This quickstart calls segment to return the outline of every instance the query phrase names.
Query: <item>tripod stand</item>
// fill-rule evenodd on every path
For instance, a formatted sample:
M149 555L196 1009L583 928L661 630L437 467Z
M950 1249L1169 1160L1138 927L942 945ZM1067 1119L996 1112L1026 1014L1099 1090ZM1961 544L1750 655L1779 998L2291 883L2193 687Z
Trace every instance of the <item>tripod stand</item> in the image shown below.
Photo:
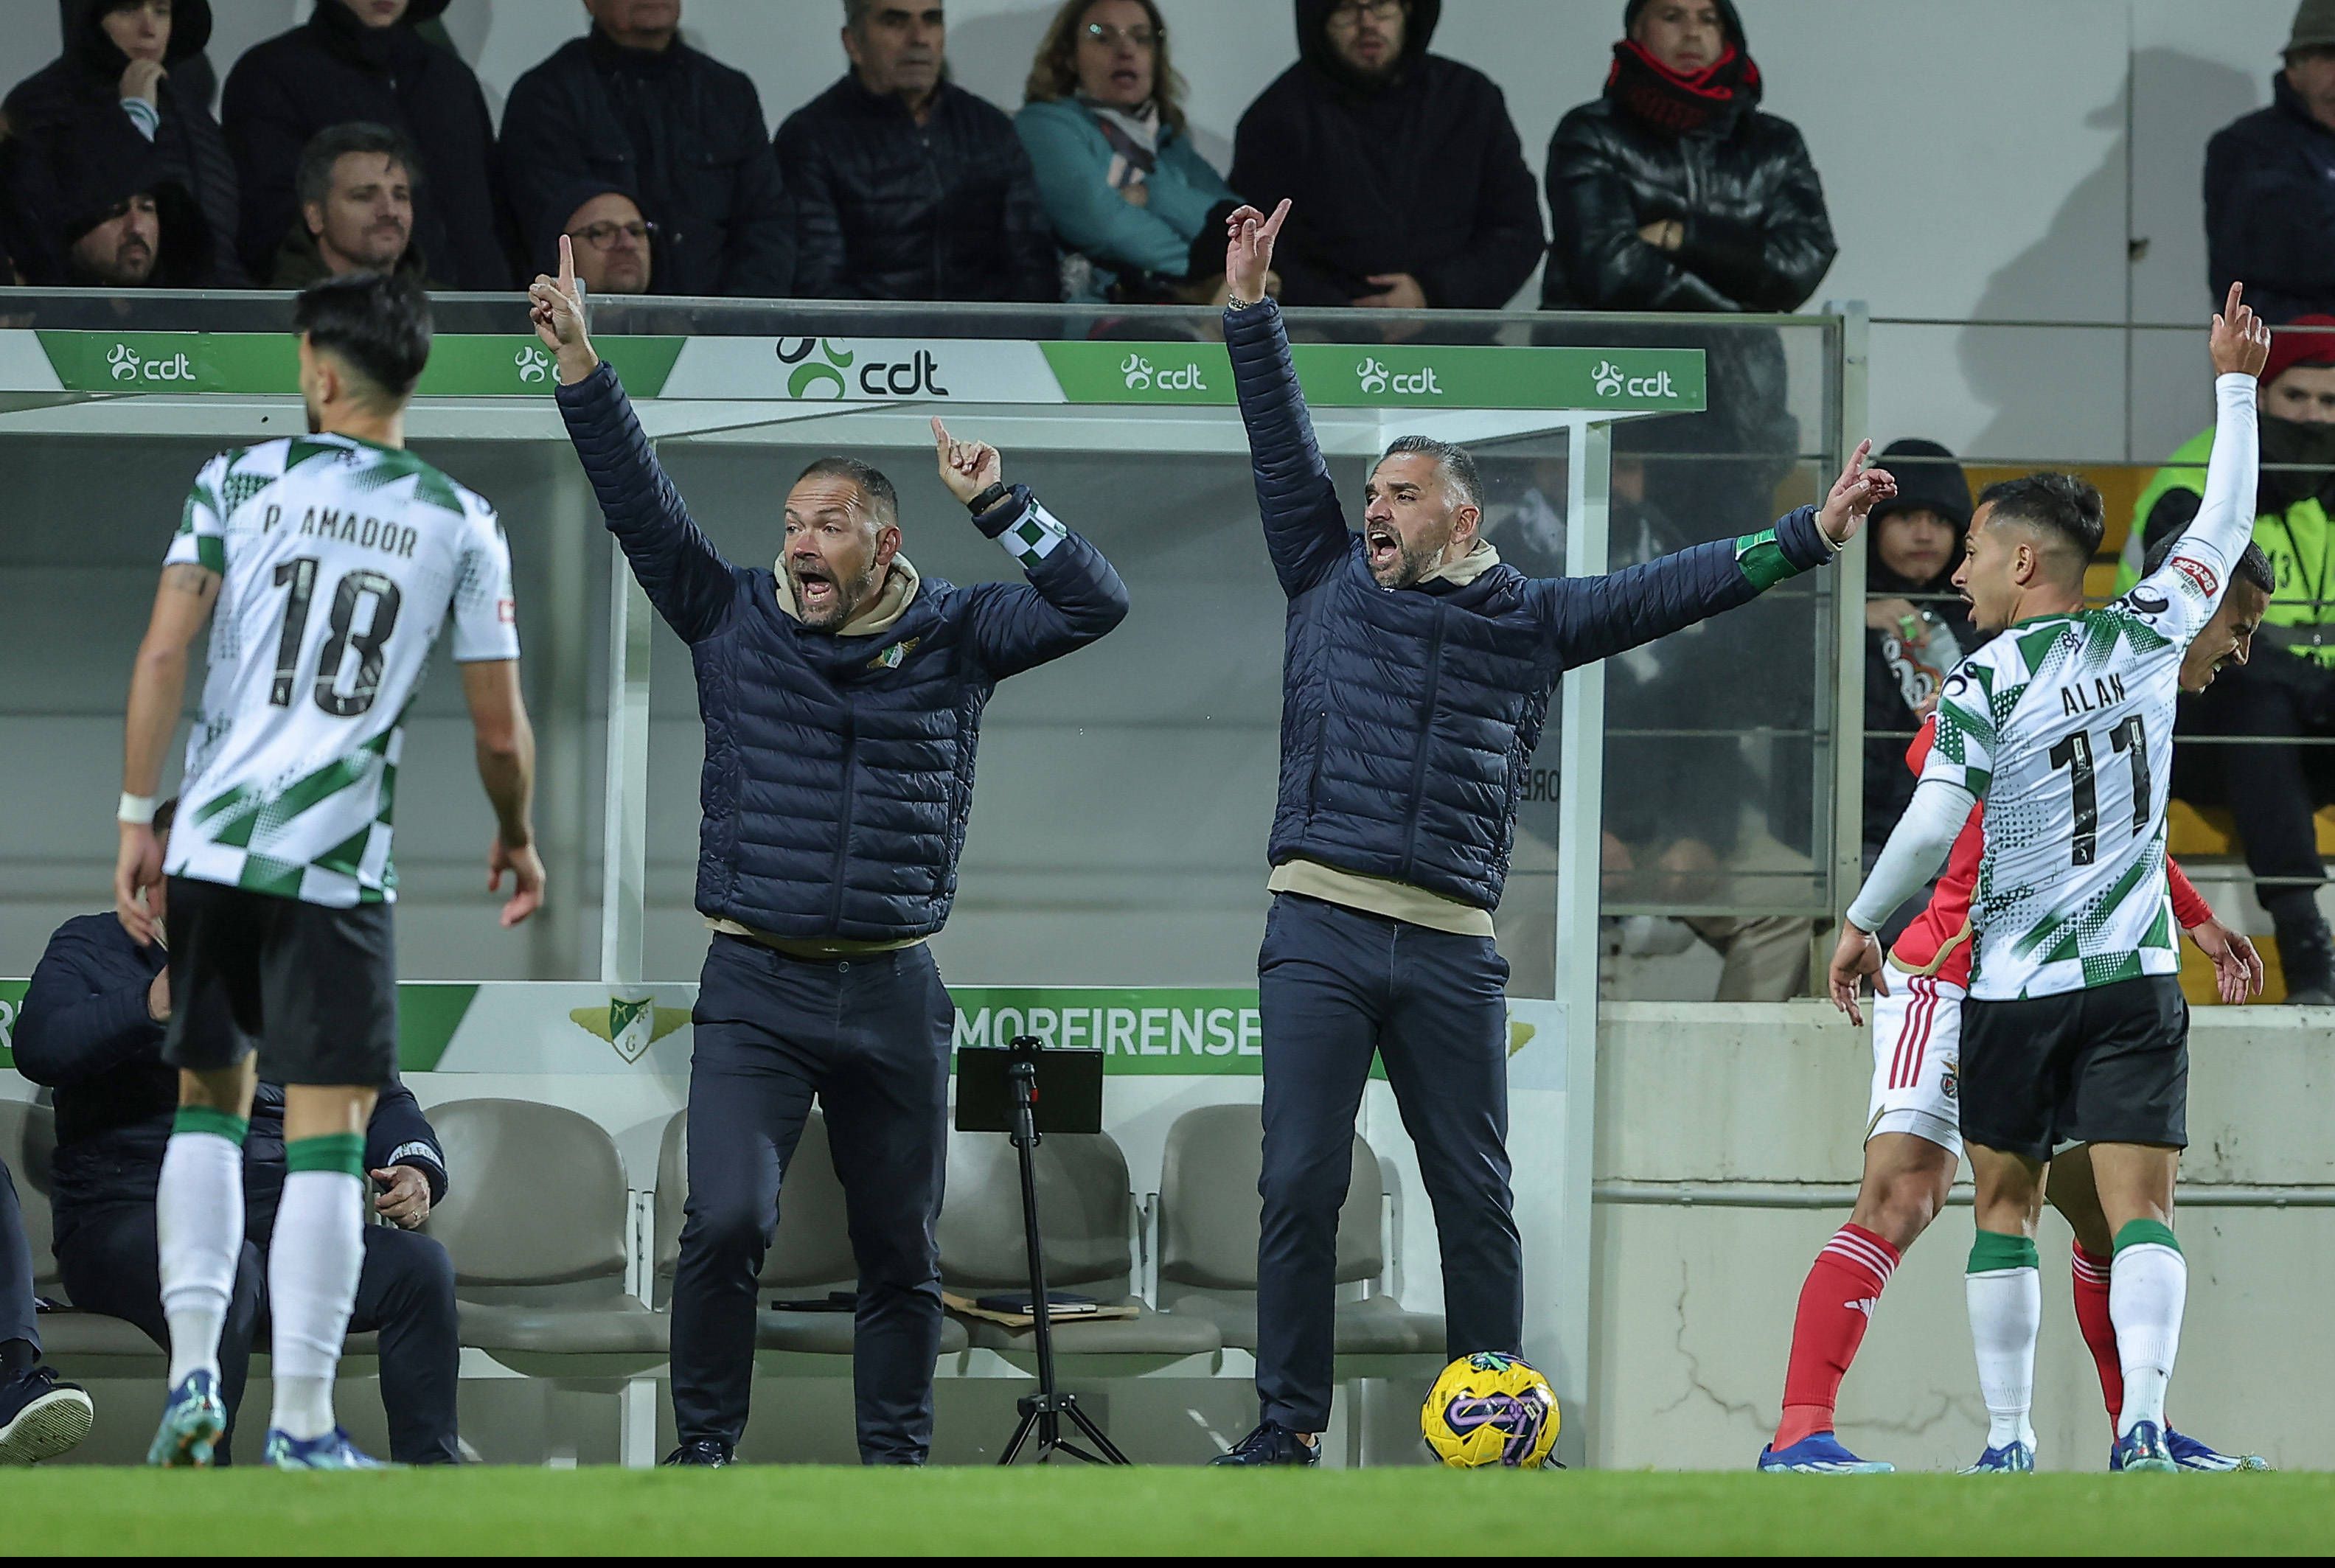
M1034 1151L1039 1142L1040 1063L1049 1059L1091 1082L1063 1082L1064 1093L1050 1106L1090 1099L1091 1130L1100 1130L1100 1053L1081 1051L1042 1051L1034 1037L1016 1037L1005 1050L969 1050L960 1052L958 1126L964 1130L999 1130L983 1120L981 1102L1002 1086L1005 1127L1017 1151L1039 1389L1017 1401L1021 1418L1003 1453L1000 1465L1012 1466L1034 1434L1034 1460L1043 1463L1058 1452L1090 1464L1127 1465L1130 1462L1079 1405L1075 1395L1056 1389L1051 1318L1046 1290L1036 1191ZM1065 1419L1100 1452L1091 1452L1063 1436ZM1063 1104L1063 1117L1079 1120L1081 1105ZM1065 1130L1059 1118L1050 1117L1057 1130Z

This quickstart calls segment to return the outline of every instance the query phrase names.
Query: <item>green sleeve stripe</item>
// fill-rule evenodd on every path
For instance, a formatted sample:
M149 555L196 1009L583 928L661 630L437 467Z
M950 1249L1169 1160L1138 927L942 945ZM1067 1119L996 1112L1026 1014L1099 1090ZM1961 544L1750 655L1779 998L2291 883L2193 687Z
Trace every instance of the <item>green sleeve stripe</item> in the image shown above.
M196 537L198 560L201 566L216 575L224 576L226 573L224 540L217 536L199 533Z
M1799 574L1800 569L1792 564L1778 544L1776 531L1771 528L1759 533L1739 537L1736 547L1736 558L1739 568L1756 591L1762 592Z

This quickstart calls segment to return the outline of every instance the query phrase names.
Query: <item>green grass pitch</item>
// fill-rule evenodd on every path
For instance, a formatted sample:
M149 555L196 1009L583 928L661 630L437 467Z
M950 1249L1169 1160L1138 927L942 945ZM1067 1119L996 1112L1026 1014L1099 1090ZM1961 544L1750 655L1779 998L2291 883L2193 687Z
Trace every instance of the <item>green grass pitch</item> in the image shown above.
M2149 1556L2323 1552L2335 1538L2335 1476L1779 1477L1754 1474L1464 1473L1419 1469L1239 1475L1202 1469L943 1468L909 1472L790 1466L740 1467L722 1473L491 1468L340 1476L65 1467L0 1471L0 1556L93 1553L151 1554L321 1553L397 1558L508 1553L613 1555L1074 1553L1081 1555L1395 1553L1489 1558L1525 1553L1982 1553L2015 1542L2020 1555L2116 1553Z

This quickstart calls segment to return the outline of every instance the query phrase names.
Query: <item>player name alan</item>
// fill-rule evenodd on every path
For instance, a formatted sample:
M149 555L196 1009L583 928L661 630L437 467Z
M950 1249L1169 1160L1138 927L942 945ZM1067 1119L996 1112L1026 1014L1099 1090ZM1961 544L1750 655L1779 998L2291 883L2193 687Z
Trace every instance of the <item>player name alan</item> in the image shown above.
M2063 717L2103 710L2126 700L2125 685L2119 673L2110 672L2061 686L2059 692L2063 706Z
M418 537L413 528L357 514L354 509L344 511L313 507L306 508L298 529L299 536L330 538L383 550L386 554L408 559L412 558ZM281 520L281 508L270 505L263 517L263 532L271 534Z

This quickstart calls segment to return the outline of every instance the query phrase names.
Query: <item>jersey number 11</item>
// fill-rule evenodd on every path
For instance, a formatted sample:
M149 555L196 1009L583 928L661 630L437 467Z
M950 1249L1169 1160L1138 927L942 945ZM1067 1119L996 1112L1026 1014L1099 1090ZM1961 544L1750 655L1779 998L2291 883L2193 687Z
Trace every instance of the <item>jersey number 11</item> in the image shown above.
M2047 754L2053 769L2070 769L2074 833L2071 864L2080 866L2094 864L2097 847L2098 808L2092 747L2088 735L2081 731L2070 734ZM2114 751L2128 753L2133 774L2133 831L2136 834L2146 829L2150 817L2151 797L2147 742L2142 716L2136 712L2118 723L2109 733Z

